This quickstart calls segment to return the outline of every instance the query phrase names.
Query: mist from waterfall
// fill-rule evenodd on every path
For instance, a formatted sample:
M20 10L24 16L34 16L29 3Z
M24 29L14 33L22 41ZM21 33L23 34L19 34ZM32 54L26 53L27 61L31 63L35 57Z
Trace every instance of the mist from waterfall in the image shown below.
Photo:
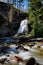
M20 26L18 30L17 35L19 33L23 33L28 34L28 21L29 20L25 19L21 21Z

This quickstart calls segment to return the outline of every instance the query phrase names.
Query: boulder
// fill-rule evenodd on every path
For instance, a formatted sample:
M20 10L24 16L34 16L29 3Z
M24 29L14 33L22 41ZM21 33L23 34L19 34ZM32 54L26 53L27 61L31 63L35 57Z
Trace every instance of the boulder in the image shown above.
M34 58L30 58L27 62L26 65L35 65L35 59Z

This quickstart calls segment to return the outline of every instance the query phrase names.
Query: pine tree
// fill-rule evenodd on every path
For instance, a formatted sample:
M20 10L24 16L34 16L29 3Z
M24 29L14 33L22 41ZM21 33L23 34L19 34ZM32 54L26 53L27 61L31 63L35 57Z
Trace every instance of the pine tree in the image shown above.
M28 11L29 15L28 20L29 20L29 24L31 24L32 28L31 34L36 37L43 37L43 3L42 5L41 0L28 0L29 2L29 7Z

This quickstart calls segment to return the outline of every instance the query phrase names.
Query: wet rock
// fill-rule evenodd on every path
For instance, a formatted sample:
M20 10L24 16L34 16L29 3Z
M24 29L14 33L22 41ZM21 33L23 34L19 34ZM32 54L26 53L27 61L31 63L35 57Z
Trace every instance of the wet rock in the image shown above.
M8 58L2 58L1 60L0 58L0 63L3 64L4 64L7 59Z
M21 48L22 50L23 46L19 45L19 46L15 48L17 49Z
M24 52L29 50L27 49L26 49L22 46L19 46L15 48L20 52Z
M18 61L17 62L21 61L22 63L23 59L17 56L14 56L14 60Z
M33 48L39 48L40 50L41 46L36 44L36 45L33 46Z
M41 65L38 63L36 63L36 65Z
M35 59L34 58L30 58L27 62L26 65L35 65Z
M27 46L29 46L30 48L35 45L32 44L28 44Z
M36 60L35 58L31 57L26 63L26 65L40 65Z

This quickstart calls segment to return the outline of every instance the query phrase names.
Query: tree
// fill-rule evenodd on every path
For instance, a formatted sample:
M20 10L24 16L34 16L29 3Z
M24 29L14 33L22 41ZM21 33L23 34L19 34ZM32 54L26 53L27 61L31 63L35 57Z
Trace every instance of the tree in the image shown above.
M29 5L30 8L28 10L29 15L28 20L29 20L29 24L31 24L32 28L31 34L36 37L43 37L43 4L40 2L43 0L27 0L30 2Z

